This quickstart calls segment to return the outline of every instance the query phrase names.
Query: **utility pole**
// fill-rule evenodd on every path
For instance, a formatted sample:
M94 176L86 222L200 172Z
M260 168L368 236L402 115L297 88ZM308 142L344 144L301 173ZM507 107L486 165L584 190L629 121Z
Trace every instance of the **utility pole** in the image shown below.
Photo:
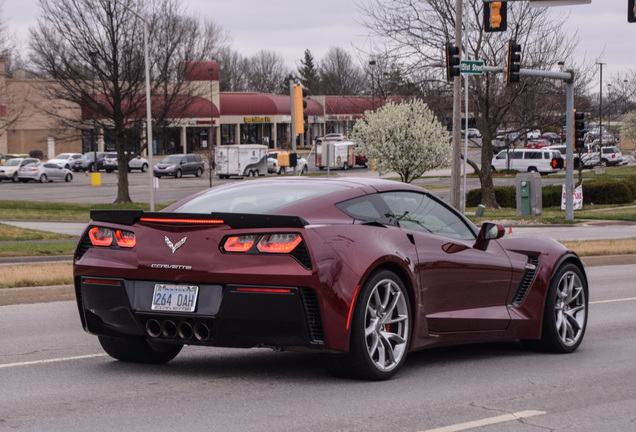
M450 203L455 209L460 210L461 174L461 80L461 76L454 76L453 99L453 118L452 122L453 126L452 145L451 174ZM462 0L456 0L455 27L455 45L459 47L461 61L462 39L462 19L463 11Z

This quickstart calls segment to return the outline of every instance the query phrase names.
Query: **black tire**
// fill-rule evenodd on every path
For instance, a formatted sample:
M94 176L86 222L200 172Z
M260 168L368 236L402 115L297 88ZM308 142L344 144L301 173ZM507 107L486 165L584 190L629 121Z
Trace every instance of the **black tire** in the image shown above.
M259 170L254 170L252 173L253 176L255 177L259 177L260 175Z
M175 173L175 178L181 178L182 176L182 171L179 169L177 169Z
M344 163L343 168L343 170L348 170L349 166L348 163Z
M197 177L201 177L203 173L203 169L202 168L198 168L195 173L196 178Z
M18 182L18 174L17 172L11 177L11 181L15 183L16 182Z
M46 174L42 174L39 179L40 183L44 183L48 182L48 178Z
M65 177L65 182L69 182L72 181L73 177L73 175L69 173L67 173Z
M525 340L521 342L528 348L534 350L553 353L570 353L576 350L582 342L586 328L588 313L588 288L587 281L578 266L567 262L559 268L552 277L545 302L541 340Z
M608 166L608 160L606 159L602 159L601 164L601 166L606 167Z
M148 164L146 164L144 163L141 168L141 172L146 173L148 170Z
M70 170L71 169L70 165L67 164L65 165L64 166L65 169L69 169Z
M94 172L96 171L95 169L95 165L91 163L88 168L89 173L90 172Z
M537 168L535 167L529 167L528 170L528 172L532 173L534 172L538 172Z
M302 175L306 175L308 173L308 169L307 165L305 165L302 170L301 173Z
M362 287L354 309L351 325L350 348L349 353L328 355L326 363L327 370L335 376L376 381L389 379L396 374L406 359L410 341L411 329L411 309L407 291L401 279L391 271L381 270L371 274ZM392 305L391 310L385 310L388 305Z
M278 173L276 174L281 175L285 174L285 168L281 167L280 169L279 167Z
M107 174L108 173L111 173L115 170L111 169L106 169Z
M129 362L139 363L160 364L168 362L178 355L182 348L182 345L153 342L148 341L145 337L133 336L124 336L121 338L113 338L102 336L98 336L99 342L106 353L117 360Z

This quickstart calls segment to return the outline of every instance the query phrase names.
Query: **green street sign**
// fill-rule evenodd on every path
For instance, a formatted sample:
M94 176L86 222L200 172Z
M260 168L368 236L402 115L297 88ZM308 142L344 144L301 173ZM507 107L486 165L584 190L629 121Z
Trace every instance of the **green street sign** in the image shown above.
M460 63L460 73L473 74L483 74L483 70L484 62L482 61L463 61L463 59Z

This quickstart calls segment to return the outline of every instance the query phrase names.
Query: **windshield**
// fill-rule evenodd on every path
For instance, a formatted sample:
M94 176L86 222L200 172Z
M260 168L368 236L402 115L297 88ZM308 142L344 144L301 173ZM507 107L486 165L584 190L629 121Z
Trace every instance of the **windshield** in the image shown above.
M182 156L178 155L172 155L166 157L161 160L161 163L168 163L172 164L179 163L181 160Z
M10 159L5 162L4 166L18 166L22 160L23 159Z
M213 189L184 204L174 211L180 213L201 213L226 212L265 214L296 203L337 191L346 189L346 186L338 185L312 184L308 182L294 182L268 181L255 184L242 183Z
M54 159L69 159L71 156L71 154L59 154L61 155L57 155Z

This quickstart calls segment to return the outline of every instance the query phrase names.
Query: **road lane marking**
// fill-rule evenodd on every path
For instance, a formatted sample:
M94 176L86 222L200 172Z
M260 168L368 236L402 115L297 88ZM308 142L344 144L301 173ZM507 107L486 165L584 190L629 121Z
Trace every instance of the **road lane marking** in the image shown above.
M48 363L68 361L99 357L106 356L108 354L94 354L90 355L85 355L79 356L58 358L39 360L24 362L13 363L7 364L0 364L0 369L5 368L24 366L42 364Z
M590 305L595 304L600 304L611 303L629 301L636 301L636 297L632 298L628 298L618 299L599 301L589 302Z
M531 417L546 414L544 411L536 411L528 410L489 418L442 427L434 429L429 429L422 432L453 432L464 431L469 429L513 421Z

